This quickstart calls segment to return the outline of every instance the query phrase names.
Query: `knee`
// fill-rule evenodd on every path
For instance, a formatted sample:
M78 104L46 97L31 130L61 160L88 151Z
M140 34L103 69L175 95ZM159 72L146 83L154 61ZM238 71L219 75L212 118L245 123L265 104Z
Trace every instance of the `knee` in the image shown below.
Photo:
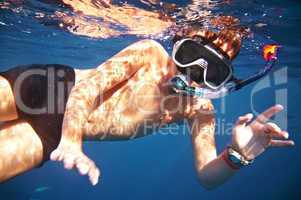
M0 75L0 89L3 88L10 88L10 85L7 79Z
M8 80L1 76L0 77L0 95L1 93L0 102L0 121L8 121L13 120L17 118L17 113L16 109L15 100L13 93L13 91Z

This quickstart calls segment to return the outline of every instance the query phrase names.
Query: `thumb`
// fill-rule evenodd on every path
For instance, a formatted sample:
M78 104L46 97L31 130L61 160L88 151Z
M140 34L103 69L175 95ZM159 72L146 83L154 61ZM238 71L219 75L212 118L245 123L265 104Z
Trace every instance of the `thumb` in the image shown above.
M241 125L245 126L246 124L246 123L250 122L253 118L253 114L251 113L249 113L243 116L240 116L237 121L236 124L236 126L241 126Z

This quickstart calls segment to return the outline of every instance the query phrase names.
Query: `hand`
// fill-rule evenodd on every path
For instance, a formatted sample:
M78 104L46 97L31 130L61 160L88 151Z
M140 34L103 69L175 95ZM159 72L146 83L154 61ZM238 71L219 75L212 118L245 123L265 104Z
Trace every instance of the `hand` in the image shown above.
M100 177L100 172L95 163L84 154L81 149L78 145L73 145L69 144L67 145L63 145L63 143L60 143L59 147L51 153L50 158L54 161L61 161L64 163L64 167L69 170L75 168L78 170L81 175L88 175L91 183L92 185L96 185L98 183L99 175Z
M238 121L233 129L232 146L235 150L239 152L249 160L254 159L266 150L270 146L276 147L280 147L293 146L294 142L291 140L287 140L289 136L287 132L280 129L276 124L272 123L267 123L268 120L277 113L284 109L281 105L275 105L259 115L253 122L248 125L245 124L249 123L253 118L253 114L247 114L243 116L239 117Z

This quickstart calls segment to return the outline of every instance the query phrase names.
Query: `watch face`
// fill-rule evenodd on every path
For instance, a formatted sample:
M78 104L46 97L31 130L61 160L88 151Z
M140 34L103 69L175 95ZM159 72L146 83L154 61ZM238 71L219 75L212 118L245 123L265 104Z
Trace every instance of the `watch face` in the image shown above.
M241 166L241 160L240 160L235 156L230 154L229 156L229 160L235 164L236 165Z

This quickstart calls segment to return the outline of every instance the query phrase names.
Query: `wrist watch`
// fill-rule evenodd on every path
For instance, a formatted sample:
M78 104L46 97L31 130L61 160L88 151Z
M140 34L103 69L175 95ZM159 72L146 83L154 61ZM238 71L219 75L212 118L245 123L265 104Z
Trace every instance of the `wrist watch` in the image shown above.
M235 150L231 147L229 146L226 150L223 155L223 158L228 165L233 169L239 169L245 166L247 166L253 163L254 160L248 160L241 154Z

